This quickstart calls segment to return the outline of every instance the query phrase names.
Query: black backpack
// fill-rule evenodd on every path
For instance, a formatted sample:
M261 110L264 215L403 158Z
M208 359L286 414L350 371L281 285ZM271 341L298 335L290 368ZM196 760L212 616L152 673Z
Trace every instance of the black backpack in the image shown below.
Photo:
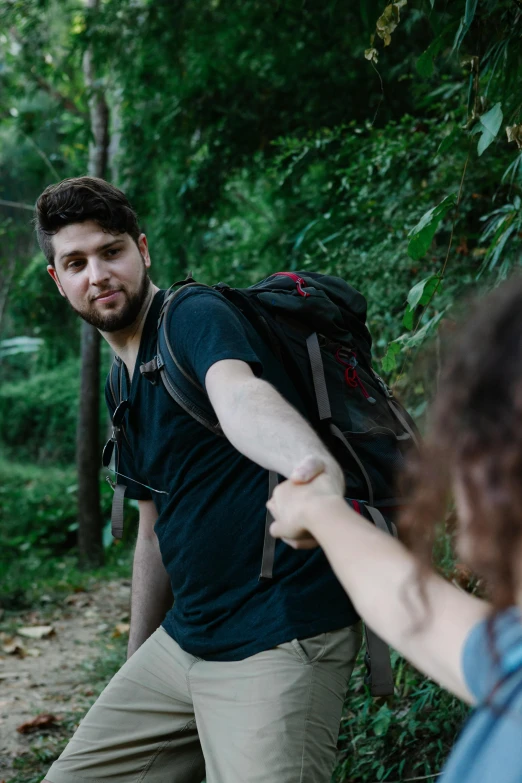
M419 444L419 435L413 421L372 367L371 337L366 325L366 299L341 278L309 272L279 272L246 289L234 289L223 283L211 286L240 311L280 360L304 405L308 420L334 455L344 471L347 498L352 506L386 532L396 535L393 517L402 500L396 496L396 478L403 465L406 452ZM152 383L162 382L168 392L181 407L203 425L218 435L223 434L205 391L178 362L165 327L170 313L193 288L208 289L190 277L177 283L166 293L158 321L157 351L153 359L140 367L141 373ZM374 634L366 628L369 681L373 695L393 694L393 679L387 646ZM275 543L269 532L272 517L267 513L260 579L272 579ZM122 363L116 358L108 378L116 406L120 401ZM121 529L124 486L116 486L112 530ZM268 498L278 481L277 474L269 473Z

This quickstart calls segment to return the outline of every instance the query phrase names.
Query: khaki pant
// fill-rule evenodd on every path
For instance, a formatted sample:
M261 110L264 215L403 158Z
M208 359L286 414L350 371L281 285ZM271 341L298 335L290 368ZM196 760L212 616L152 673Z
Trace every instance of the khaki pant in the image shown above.
M45 780L57 783L200 783L205 776L207 783L329 783L335 762L336 746L344 696L361 640L360 625L298 641L294 640L238 662L208 662L187 654L160 628L144 643L115 676L85 717L62 755L52 766Z

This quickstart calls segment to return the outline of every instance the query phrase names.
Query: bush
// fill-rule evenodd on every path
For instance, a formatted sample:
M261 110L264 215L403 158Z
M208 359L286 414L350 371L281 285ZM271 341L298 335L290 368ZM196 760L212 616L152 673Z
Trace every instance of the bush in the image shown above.
M78 405L78 382L80 370L79 360L67 360L53 369L37 373L26 380L7 383L0 387L0 441L20 459L41 463L46 462L73 463L75 455L75 436Z

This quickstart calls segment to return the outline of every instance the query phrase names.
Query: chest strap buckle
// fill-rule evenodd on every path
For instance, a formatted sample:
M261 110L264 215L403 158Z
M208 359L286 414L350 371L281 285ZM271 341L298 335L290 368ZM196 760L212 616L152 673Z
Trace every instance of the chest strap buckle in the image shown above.
M140 365L140 372L144 378L145 378L154 385L158 384L160 379L159 376L160 369L164 366L164 362L160 354L158 354L152 358L154 359Z

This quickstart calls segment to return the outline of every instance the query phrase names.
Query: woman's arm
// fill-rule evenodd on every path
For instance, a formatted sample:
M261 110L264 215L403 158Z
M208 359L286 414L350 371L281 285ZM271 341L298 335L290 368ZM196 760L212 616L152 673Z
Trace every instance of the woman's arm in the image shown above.
M421 671L467 702L472 703L473 699L464 681L461 662L464 643L472 627L488 614L488 604L456 588L432 571L428 573L423 584L428 606L423 603L416 577L416 560L402 544L379 530L355 512L329 490L327 476L320 476L310 484L298 486L288 481L277 488L269 505L275 519L271 531L274 536L283 538L292 546L300 548L300 538L309 546L310 533L323 549L339 579L362 618L370 627Z

